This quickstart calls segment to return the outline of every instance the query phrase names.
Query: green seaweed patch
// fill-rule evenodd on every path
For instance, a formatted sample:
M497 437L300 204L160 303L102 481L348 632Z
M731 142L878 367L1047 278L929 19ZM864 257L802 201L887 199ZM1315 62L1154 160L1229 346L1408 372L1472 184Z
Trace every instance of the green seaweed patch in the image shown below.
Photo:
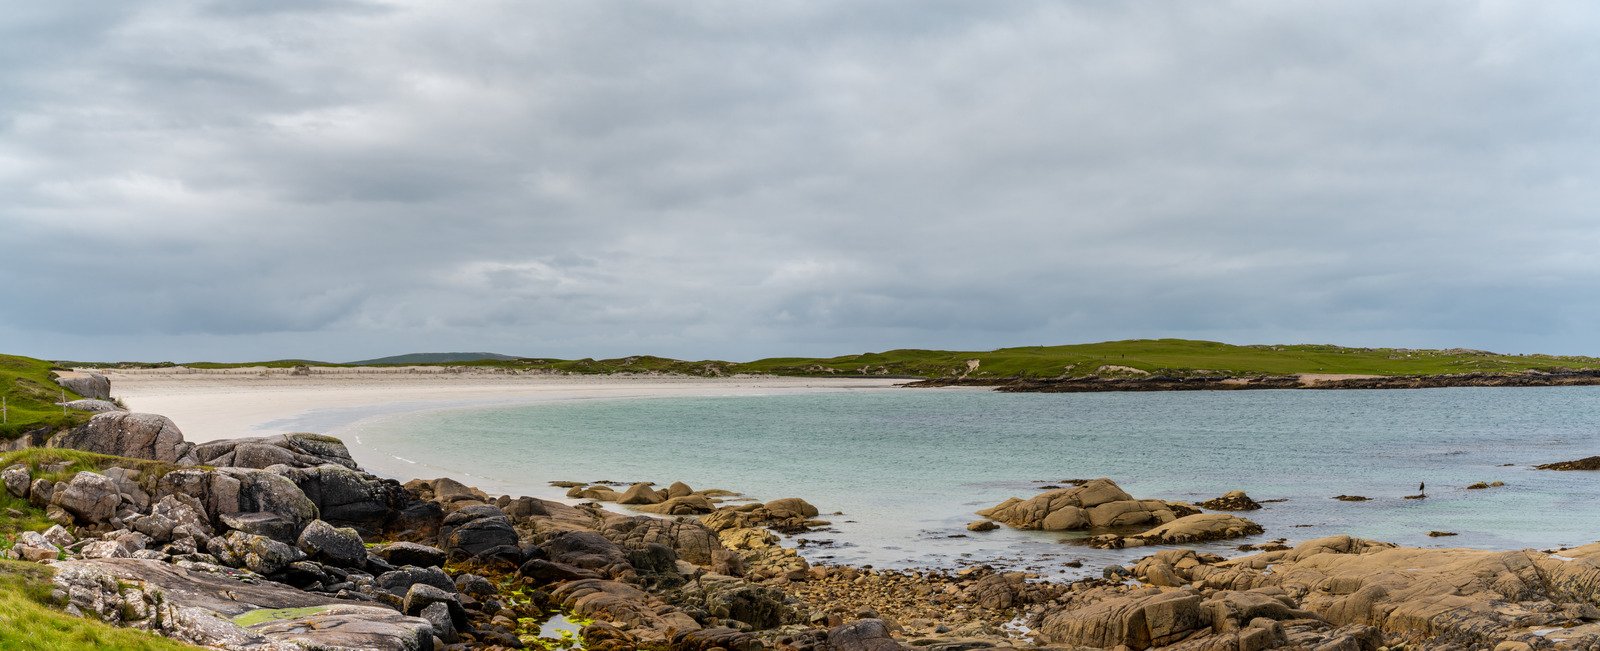
M324 605L308 607L275 609L260 609L247 612L233 618L232 622L240 627L247 628L270 622L308 617L329 610L331 606Z

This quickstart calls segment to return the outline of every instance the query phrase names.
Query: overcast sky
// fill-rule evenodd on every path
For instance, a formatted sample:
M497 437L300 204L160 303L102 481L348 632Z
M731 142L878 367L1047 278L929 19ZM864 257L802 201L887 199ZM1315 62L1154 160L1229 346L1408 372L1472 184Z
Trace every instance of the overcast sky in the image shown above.
M0 15L0 351L59 359L236 360L300 357L337 361L416 351L486 350L534 356L593 357L645 353L694 358L840 354L899 347L976 348L1167 336L1254 343L1320 342L1600 355L1600 6L1592 2L856 2L572 2L121 1L12 3Z

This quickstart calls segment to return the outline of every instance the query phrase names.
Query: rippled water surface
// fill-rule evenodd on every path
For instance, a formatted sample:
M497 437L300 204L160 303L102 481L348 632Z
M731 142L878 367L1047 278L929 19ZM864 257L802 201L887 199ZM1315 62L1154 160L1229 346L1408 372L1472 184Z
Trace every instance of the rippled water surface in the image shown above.
M693 486L731 488L760 499L802 496L830 515L836 530L804 536L832 543L806 547L808 557L882 566L951 565L978 559L1057 573L1065 560L1084 560L1085 572L1147 554L1149 550L1101 551L1063 542L1063 534L1010 531L967 534L973 511L1010 497L1034 495L1045 481L1110 476L1136 497L1199 501L1239 488L1258 500L1286 499L1246 515L1267 527L1266 535L1210 548L1225 551L1240 543L1347 533L1412 545L1513 548L1575 545L1600 540L1600 473L1534 471L1530 465L1600 454L1600 387L1527 389L1477 388L1396 391L1272 391L1067 394L1005 394L971 390L898 390L748 397L601 400L390 415L357 423L341 432L359 439L357 458L378 471L402 477L454 476L507 492L551 497L550 480L685 481ZM1465 490L1471 482L1506 481L1504 488ZM1365 495L1373 501L1350 503L1329 499L1336 494ZM1403 500L1426 481L1428 500ZM1455 538L1429 538L1432 530L1456 532Z

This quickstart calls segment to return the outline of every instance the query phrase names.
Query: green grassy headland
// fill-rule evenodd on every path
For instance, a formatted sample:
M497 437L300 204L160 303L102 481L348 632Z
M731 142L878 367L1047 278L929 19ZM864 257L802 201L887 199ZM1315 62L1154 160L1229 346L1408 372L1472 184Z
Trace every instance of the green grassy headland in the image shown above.
M645 355L611 359L523 358L461 362L435 365L533 370L577 374L656 373L707 376L739 374L766 374L788 376L879 376L933 378L966 375L972 378L1041 378L1125 374L1127 369L1172 376L1250 376L1312 373L1392 376L1600 369L1600 358L1544 355L1509 355L1462 349L1441 350L1345 347L1330 345L1240 345L1181 339L1144 339L1068 345L1003 348L989 351L953 351L906 349L823 358L782 357L743 362L712 360L690 361ZM206 363L184 364L192 368L290 367L307 363L300 359L255 363ZM968 360L977 360L977 367L969 369ZM172 366L164 363L129 366Z

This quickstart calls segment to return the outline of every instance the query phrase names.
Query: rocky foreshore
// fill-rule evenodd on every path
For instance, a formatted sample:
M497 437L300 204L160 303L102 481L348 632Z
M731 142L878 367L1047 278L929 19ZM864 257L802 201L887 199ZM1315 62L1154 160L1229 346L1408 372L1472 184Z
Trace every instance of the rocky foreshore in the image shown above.
M1412 389L1458 387L1536 387L1600 385L1600 370L1575 370L1569 371L1509 373L1471 373L1424 375L1370 376L1271 375L1233 376L1220 374L1184 376L1155 374L1132 376L1119 375L1046 378L979 378L957 377L927 379L906 383L907 387L993 387L996 391L1050 393L1163 391L1297 389L1337 390L1342 389Z
M48 436L0 471L5 491L45 511L56 526L17 537L6 555L53 565L57 600L68 611L221 649L423 649L562 648L542 627L553 619L576 626L587 649L851 651L1005 649L1351 650L1404 649L1586 649L1600 643L1600 544L1556 552L1411 549L1338 535L1229 560L1172 545L1261 532L1254 522L1176 502L1133 498L1105 478L1002 503L983 514L1012 527L1093 533L1108 545L1150 545L1154 554L1128 567L1106 567L1099 578L1063 583L977 565L957 572L814 565L778 541L828 524L804 498L752 501L730 491L644 483L571 483L576 505L524 496L492 495L447 478L400 483L364 472L338 439L311 433L190 444L164 416L107 411L78 428ZM1237 492L1207 505L1246 510L1255 502ZM599 502L612 502L644 513L610 511Z

